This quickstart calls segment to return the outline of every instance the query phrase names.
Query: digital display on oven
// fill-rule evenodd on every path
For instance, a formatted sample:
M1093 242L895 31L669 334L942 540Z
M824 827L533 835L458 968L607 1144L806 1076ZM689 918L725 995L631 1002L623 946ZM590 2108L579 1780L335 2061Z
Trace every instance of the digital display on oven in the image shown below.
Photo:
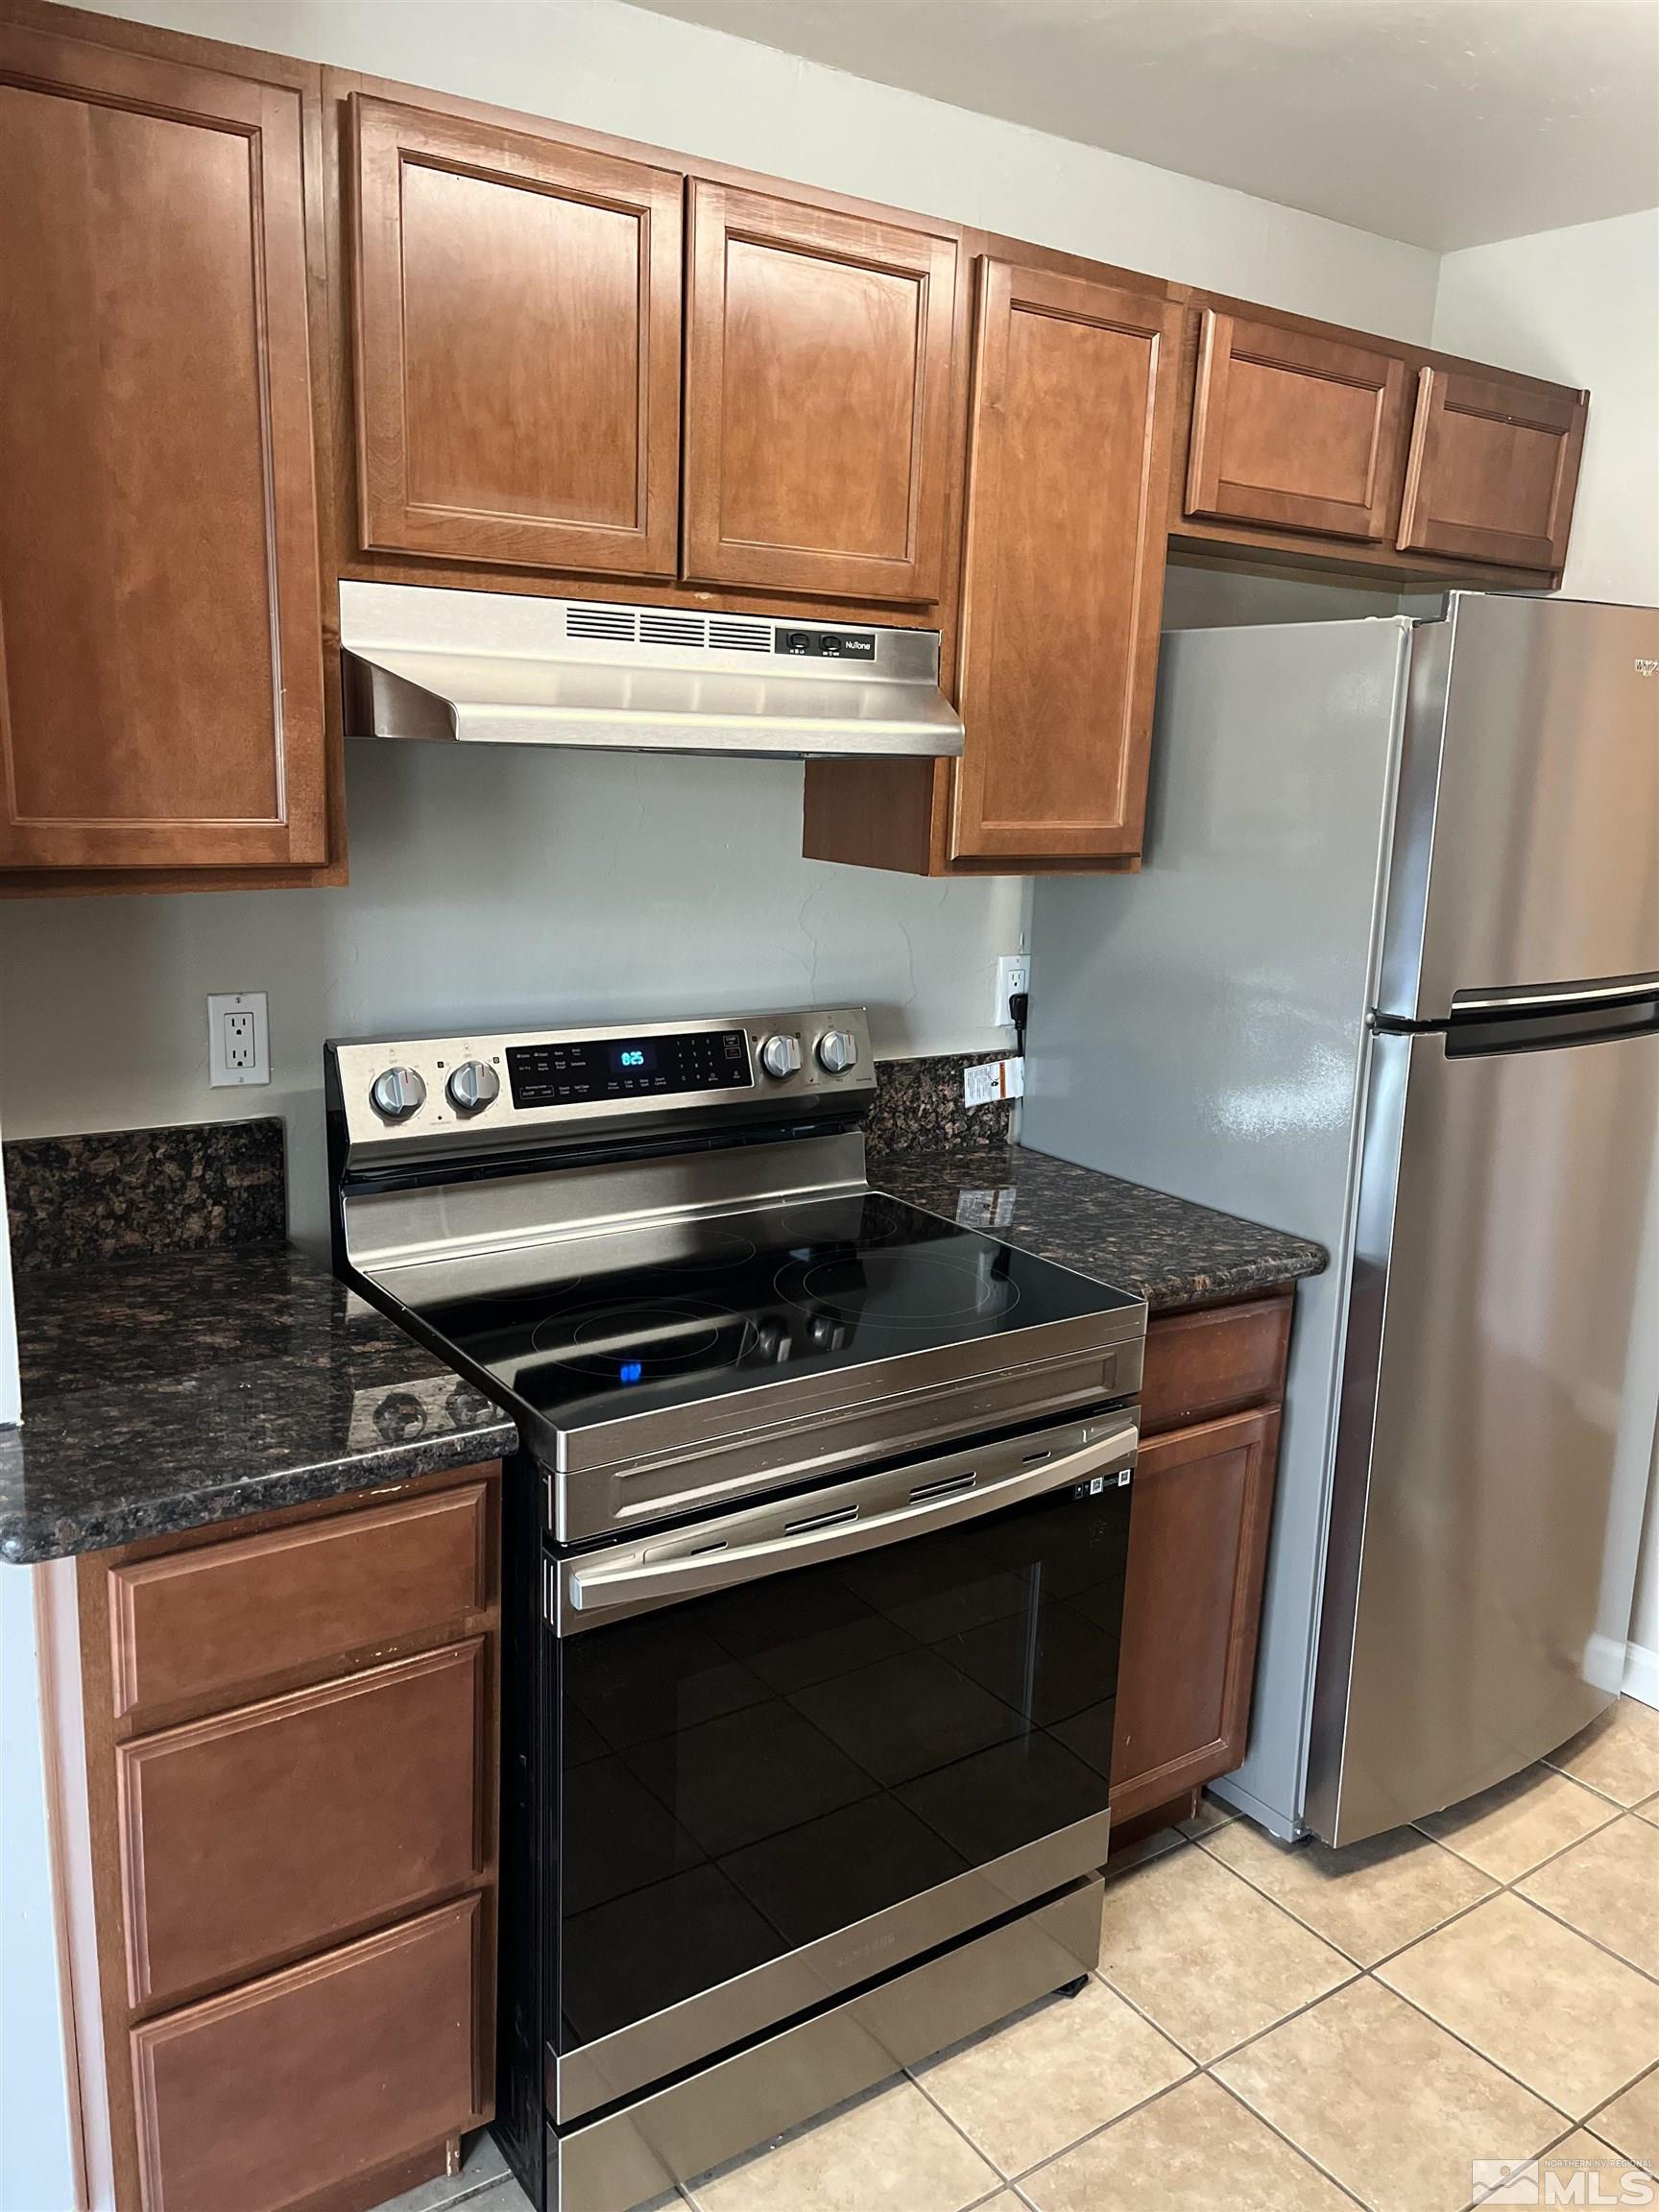
M662 1096L751 1087L754 1081L746 1033L741 1028L650 1037L624 1037L509 1047L506 1058L514 1106L519 1109L620 1102L638 1097Z

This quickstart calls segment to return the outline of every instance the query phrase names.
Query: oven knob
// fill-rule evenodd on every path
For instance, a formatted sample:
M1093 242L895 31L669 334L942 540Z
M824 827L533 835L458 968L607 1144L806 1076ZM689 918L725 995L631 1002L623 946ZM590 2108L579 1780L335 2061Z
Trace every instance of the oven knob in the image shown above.
M450 1103L458 1112L469 1115L480 1112L493 1103L499 1094L500 1086L499 1076L492 1066L478 1061L469 1061L456 1068L447 1079L446 1092Z
M375 1111L386 1120L396 1122L405 1119L418 1111L424 1101L426 1094L425 1082L417 1070L404 1067L393 1067L376 1075L371 1087L371 1101Z
M857 1043L853 1033L845 1030L830 1030L817 1041L816 1055L821 1067L830 1074L840 1074L854 1066L857 1060Z
M760 1060L764 1070L773 1077L782 1079L799 1070L802 1059L800 1042L797 1036L778 1034L766 1038L761 1047Z

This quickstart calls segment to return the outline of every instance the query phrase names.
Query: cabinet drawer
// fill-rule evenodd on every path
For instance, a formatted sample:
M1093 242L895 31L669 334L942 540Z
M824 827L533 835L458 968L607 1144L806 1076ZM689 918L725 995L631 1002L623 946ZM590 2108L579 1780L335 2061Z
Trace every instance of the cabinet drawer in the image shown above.
M482 1902L472 1896L294 1969L140 2027L131 2038L143 2205L148 2212L271 2212L412 2152L484 2118L478 2062L478 1997L482 1930Z
M136 2007L233 1979L410 1908L477 1878L488 1858L483 1813L485 1646L475 1640L126 1744L117 1752L117 1791L131 1999Z
M115 1714L238 1690L432 1628L457 1623L488 1601L488 1485L478 1483L393 1504L116 1567L108 1578Z
M1142 1395L1142 1431L1150 1434L1212 1418L1237 1408L1278 1399L1283 1391L1292 1308L1290 1293L1220 1308L1153 1317L1147 1332Z

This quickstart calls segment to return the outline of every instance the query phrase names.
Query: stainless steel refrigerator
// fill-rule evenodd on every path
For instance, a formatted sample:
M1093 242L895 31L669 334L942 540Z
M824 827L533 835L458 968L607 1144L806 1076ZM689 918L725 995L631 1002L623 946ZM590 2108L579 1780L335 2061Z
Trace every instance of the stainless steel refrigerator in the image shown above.
M1319 1238L1332 1265L1299 1289L1249 1755L1223 1791L1278 1833L1353 1841L1457 1801L1517 1771L1586 1724L1619 1691L1659 1395L1659 612L1457 592L1437 620L1382 619L1167 633L1164 640L1145 862L1136 878L1044 880L1036 888L1025 1143Z

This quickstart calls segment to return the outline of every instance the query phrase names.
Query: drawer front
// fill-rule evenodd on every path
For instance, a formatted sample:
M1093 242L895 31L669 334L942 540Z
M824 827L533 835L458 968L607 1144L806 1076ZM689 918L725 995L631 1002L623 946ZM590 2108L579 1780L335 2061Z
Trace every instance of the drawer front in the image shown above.
M1149 1324L1145 1346L1142 1400L1142 1431L1145 1435L1205 1420L1244 1407L1277 1400L1283 1392L1292 1308L1290 1292L1227 1307L1154 1317Z
M131 2036L143 2212L274 2212L387 2163L483 2119L478 2008L483 1920L481 1901L473 1896L274 1977L140 2027Z
M489 1485L480 1483L118 1567L109 1575L111 1654L116 1713L247 1689L260 1682L462 1620L488 1602Z
M139 2007L239 1977L476 1880L486 1866L484 1642L475 1640L123 1745L117 1752L117 1791L131 1999Z

